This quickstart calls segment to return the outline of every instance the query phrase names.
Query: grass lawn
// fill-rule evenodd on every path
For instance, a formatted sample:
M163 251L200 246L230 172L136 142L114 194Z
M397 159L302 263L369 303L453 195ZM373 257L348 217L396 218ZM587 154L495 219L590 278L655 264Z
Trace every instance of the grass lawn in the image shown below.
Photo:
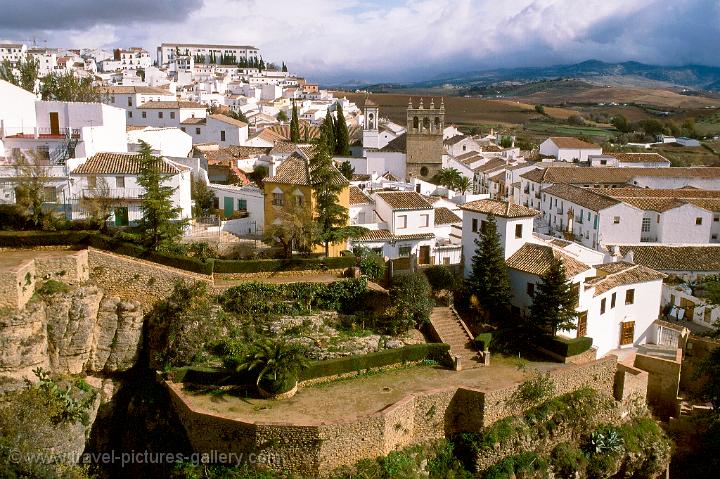
M704 147L690 147L676 146L669 144L655 147L649 150L660 154L670 160L673 166L720 166L720 157Z
M610 130L589 126L577 126L536 121L532 121L524 124L524 130L531 134L546 136L584 136L603 139L603 141L608 139L614 136L615 132Z

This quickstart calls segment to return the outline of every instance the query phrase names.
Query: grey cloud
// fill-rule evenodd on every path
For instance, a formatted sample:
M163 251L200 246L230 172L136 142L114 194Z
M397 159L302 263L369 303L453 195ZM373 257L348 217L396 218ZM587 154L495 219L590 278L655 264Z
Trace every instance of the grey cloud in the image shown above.
M187 18L190 13L202 7L203 0L48 0L0 0L0 29L19 31L24 29L33 30L83 30L99 24L116 25L126 25L137 22L168 23L178 22Z

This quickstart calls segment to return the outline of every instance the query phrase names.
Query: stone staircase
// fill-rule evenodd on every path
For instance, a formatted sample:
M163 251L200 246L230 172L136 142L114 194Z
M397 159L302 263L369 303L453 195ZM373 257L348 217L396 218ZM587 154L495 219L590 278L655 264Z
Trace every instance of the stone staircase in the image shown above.
M441 341L450 345L450 352L452 356L457 356L461 358L461 365L462 369L468 369L477 367L481 365L478 353L473 346L474 339L463 322L454 310L450 307L434 307L430 319L431 324Z

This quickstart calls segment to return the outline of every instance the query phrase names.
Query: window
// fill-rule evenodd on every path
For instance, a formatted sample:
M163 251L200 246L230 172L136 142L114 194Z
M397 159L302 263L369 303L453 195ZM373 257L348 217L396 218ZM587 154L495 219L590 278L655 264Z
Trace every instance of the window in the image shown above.
M96 188L97 182L97 178L94 176L89 176L87 179L88 187L91 188Z
M275 206L283 206L284 202L283 193L273 193L273 199L272 204Z
M625 304L628 305L634 304L634 289L627 289L625 293Z
M130 106L132 106L132 97L128 97L127 101L127 105Z
M163 117L163 112L161 111L162 112L158 112L158 118L162 119Z
M644 232L649 232L650 230L650 218L643 218L642 221L642 227L641 231Z
M720 217L719 215L715 215L713 219L714 222L720 222Z
M247 200L243 199L238 199L238 210L245 211L247 210Z
M530 282L528 282L526 288L526 292L528 296L532 297L534 296L535 284Z
M472 232L477 232L478 230L478 222L477 218L473 218L472 221L472 229L471 227Z
M56 202L57 200L57 192L55 188L56 187L49 186L51 187L43 187L43 198L45 202Z
M424 214L422 215L421 216L421 226L425 227L429 226L429 216L428 214Z
M697 217L695 220L695 224L698 225L702 225L702 217Z
M132 111L128 111L128 118L132 118L133 114L132 116Z
M411 246L400 246L399 249L399 256L402 257L409 257L411 253Z
M602 298L604 299L601 299L600 308L600 313L601 315L605 313L606 307L606 298Z
M615 306L616 302L616 295L618 295L614 292L613 291L611 298L611 303L610 307L612 310Z
M226 131L222 130L220 132L220 141L225 141L226 137L225 132Z
M615 216L613 219L613 223L615 224L619 224L620 222L620 218L619 216Z
M116 186L118 188L124 188L125 186L125 179L123 176L119 176L115 178Z
M487 221L481 220L480 228L480 232L484 235L487 229Z
M147 113L148 112L144 111L142 113L142 118L146 118L147 117Z
M115 103L115 97L113 96L111 96L111 102L114 103Z
M587 335L587 312L586 311L578 313L577 338L583 337Z
M175 119L175 112L170 112L170 117L171 119Z
M515 226L515 238L522 238L522 231L523 229L522 224L519 224Z
M201 128L196 128L195 130L195 134L198 135L202 134L201 133Z
M407 227L407 215L400 215L398 216L397 227L399 229L403 229Z
M300 207L302 207L304 203L304 197L301 195L293 195L294 205Z

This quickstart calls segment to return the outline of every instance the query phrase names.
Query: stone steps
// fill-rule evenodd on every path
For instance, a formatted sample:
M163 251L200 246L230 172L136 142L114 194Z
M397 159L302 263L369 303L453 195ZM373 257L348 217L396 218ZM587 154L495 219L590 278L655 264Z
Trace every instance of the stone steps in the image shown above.
M448 307L435 307L432 312L430 317L430 321L441 341L449 345L451 354L459 357L463 359L462 368L471 368L479 366L477 359L477 351L472 348L472 344L473 338L467 333L460 320L452 309Z

